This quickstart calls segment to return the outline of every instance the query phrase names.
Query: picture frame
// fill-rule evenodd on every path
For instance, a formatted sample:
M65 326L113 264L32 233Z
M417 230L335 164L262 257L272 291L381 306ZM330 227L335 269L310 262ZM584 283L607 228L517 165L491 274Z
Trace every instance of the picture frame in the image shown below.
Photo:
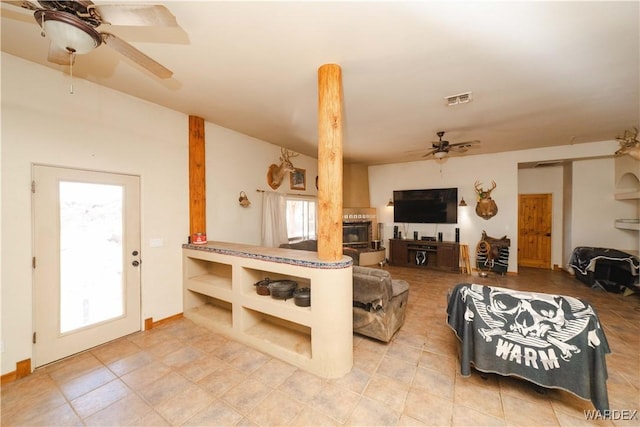
M306 190L306 169L295 168L290 174L290 188L293 190Z

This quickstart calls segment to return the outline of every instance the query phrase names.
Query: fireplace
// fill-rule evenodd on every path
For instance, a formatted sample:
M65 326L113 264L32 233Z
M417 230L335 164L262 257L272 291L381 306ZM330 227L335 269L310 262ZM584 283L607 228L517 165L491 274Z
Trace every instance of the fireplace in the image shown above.
M343 245L355 248L365 248L369 247L372 240L372 228L371 221L363 221L361 222L343 222Z
M375 208L345 208L343 211L343 246L359 249L367 249L371 247L371 243L374 239L374 230L377 226L376 216L376 212Z

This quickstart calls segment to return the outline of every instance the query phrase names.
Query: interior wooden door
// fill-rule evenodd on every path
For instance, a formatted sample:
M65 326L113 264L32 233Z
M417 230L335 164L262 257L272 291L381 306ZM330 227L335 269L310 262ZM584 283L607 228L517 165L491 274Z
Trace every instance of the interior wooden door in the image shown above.
M519 194L518 215L518 265L524 267L551 268L551 237L552 215L552 194Z

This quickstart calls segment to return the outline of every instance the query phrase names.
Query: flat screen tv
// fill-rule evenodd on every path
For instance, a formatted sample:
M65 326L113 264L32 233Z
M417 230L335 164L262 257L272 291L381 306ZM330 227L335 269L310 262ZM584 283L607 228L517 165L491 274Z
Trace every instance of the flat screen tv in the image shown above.
M394 222L399 223L424 223L447 224L453 224L457 223L457 209L458 205L457 188L445 188L441 189L401 190L393 191L394 213Z

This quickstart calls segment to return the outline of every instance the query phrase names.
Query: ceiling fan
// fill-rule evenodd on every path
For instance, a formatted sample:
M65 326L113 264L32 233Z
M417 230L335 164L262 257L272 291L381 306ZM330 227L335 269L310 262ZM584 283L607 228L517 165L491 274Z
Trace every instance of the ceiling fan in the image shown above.
M88 0L55 1L38 0L37 4L30 1L4 1L5 3L33 11L35 20L41 27L41 36L51 39L47 61L61 65L73 65L76 55L88 53L104 43L160 78L170 78L174 73L125 41L108 32L98 30L103 25L154 26L176 27L178 24L173 14L165 7L161 5L123 4L105 4L97 5Z
M432 143L433 149L432 149L421 157L427 157L431 155L438 159L442 159L448 155L450 151L457 152L465 152L473 145L480 143L480 141L478 140L469 141L457 143L452 144L447 141L442 139L445 133L444 131L440 131L436 133L439 139L439 140Z

